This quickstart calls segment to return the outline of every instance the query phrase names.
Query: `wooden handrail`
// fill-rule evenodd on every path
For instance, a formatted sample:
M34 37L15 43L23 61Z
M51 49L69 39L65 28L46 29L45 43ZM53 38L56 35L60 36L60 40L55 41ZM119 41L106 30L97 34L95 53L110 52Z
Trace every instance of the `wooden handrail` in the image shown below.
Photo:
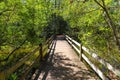
M88 54L92 56L92 58L96 59L98 61L103 65L105 66L111 71L115 74L120 77L120 70L119 70L115 68L110 64L104 60L96 54L91 52L90 50L83 46L82 45L82 49L88 53Z
M26 61L32 56L33 56L34 53L38 50L39 50L39 47L37 47L34 51L28 54L19 60L16 64L9 68L4 71L0 72L0 73L4 73L4 78L2 74L2 77L0 74L0 80L6 80L9 76L11 74L17 69Z
M34 65L36 64L40 64L40 61L42 61L42 58L46 55L48 48L49 50L49 45L50 47L52 40L53 42L54 36L52 35L46 42L40 45L39 46L39 56L35 59L31 65L27 70L27 72L23 75L21 79L24 80L27 75ZM39 63L37 63L37 62L38 62Z
M108 79L102 72L103 71L101 71L93 64L91 62L84 54L81 54L80 49L79 51L78 47L75 46L78 46L82 48L79 48L86 52L93 58L95 59L103 65L107 67L109 71L110 70L111 71L116 75L120 77L120 71L119 70L115 68L107 62L101 58L96 54L91 52L90 50L83 46L79 46L82 44L80 43L79 43L71 38L67 35L65 35L66 37L66 39L71 46L76 50L78 54L82 55L82 58L90 65L95 72L99 75L101 79L105 80ZM73 45L73 43L74 43L74 44ZM97 70L97 71L96 72L96 70Z
M5 70L0 72L0 80L5 80L14 72L20 67L21 67L22 63L23 64L31 57L39 50L40 50L40 47L39 45L39 47L38 47L30 53L25 56L19 60L16 64L9 68ZM45 53L45 50L47 50L49 45L50 45L53 40L54 36L50 37L45 43L43 43L43 45L42 45L41 45L43 48L42 51L39 53L43 52L41 53L43 54L44 53ZM33 69L32 68L36 62L37 61L41 61L39 59L42 57L39 57L41 54L39 54L40 55L30 64L32 65L28 67L30 68L28 68L26 73L24 74L27 75L27 73L31 70L29 69ZM22 77L22 79L26 78L24 77L26 76ZM48 45L44 47L43 46L44 45ZM43 56L44 58L45 54Z
M81 44L71 38L67 35L65 35L66 37L67 38L73 43L78 46L80 47Z

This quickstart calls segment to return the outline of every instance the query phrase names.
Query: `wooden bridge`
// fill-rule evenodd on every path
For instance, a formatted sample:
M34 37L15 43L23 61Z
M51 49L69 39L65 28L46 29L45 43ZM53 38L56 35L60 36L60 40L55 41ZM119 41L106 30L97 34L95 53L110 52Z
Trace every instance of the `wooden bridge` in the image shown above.
M7 79L9 75L13 73L29 59L29 57L32 57L32 55L36 54L37 51L39 51L39 54L30 66L26 69L25 69L23 74L20 78L20 80L100 80L98 79L107 80L111 80L109 79L118 80L113 77L107 75L109 74L104 74L102 70L97 67L97 65L93 64L85 54L87 53L90 56L95 60L99 62L102 65L106 66L106 67L110 73L112 73L117 76L120 76L120 71L113 67L113 66L106 62L96 54L90 51L85 47L81 44L77 42L68 36L67 35L63 36L64 35L60 35L55 38L57 39L52 39L55 37L51 37L46 43L39 45L39 47L34 50L34 51L27 55L16 63L14 66L4 71L0 72L0 80L5 80ZM88 69L89 66L91 69L92 70ZM36 64L38 64L36 69ZM86 65L90 65L87 67L86 66Z
M95 78L86 67L80 60L79 62L79 59L76 53L75 52L70 46L67 42L68 41L64 40L64 37L60 36L58 36L56 41L55 39L53 42L53 46L51 47L51 51L49 57L47 61L42 68L43 69L39 69L42 70L40 73L38 69L37 71L34 75L31 80L36 80L37 77L37 80L95 80ZM39 75L36 75L37 74Z

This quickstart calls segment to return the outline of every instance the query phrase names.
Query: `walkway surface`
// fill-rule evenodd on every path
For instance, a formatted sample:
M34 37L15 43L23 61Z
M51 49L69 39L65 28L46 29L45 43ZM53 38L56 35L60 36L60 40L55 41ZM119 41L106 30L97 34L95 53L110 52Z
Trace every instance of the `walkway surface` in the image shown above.
M32 77L32 79L30 80L99 80L94 78L96 77L93 76L96 76L92 74L80 60L79 62L79 59L77 55L67 42L67 41L62 39L59 35L57 38L57 40L55 40L52 47L52 51L50 53L49 58L45 64L44 66L43 64L42 71L39 71L38 69L39 75L38 73L36 78L36 75Z

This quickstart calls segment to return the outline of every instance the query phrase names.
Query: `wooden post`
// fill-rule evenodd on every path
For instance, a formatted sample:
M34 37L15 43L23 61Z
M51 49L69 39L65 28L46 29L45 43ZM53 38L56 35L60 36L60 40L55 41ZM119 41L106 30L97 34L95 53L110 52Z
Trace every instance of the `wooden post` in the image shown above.
M40 60L41 62L43 57L42 50L42 43L40 43L39 46L39 54Z
M79 58L81 62L82 60L82 52L83 54L82 46L82 42L80 45L80 51Z
M53 38L50 37L47 44L48 44L48 50L50 48L51 40Z
M50 47L50 41L48 41L47 45L48 43L48 50Z

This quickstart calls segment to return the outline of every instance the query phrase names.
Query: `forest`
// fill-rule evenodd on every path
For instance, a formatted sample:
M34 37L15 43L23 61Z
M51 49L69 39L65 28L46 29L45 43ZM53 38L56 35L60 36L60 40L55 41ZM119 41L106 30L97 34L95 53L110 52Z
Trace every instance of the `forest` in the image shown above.
M21 58L26 55L33 50L41 43L45 42L51 35L56 34L66 34L68 35L77 41L82 43L85 46L91 50L96 53L106 61L108 62L115 67L115 68L120 69L120 20L120 1L118 0L0 0L0 71L4 70L13 65ZM29 64L30 62L26 63Z

